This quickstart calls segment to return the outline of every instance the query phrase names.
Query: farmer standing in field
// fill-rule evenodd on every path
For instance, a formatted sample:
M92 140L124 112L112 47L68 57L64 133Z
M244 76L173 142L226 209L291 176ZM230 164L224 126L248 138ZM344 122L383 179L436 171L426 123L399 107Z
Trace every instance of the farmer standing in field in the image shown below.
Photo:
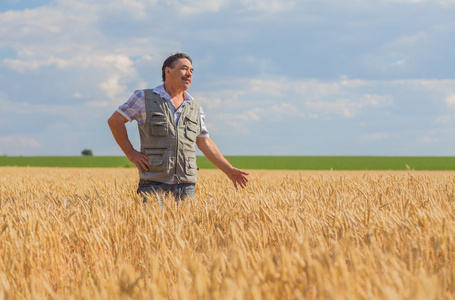
M172 192L179 201L187 197L194 198L197 175L195 144L212 163L226 174L236 187L240 186L245 189L248 179L248 173L232 166L223 156L216 145L210 138L204 122L205 118L203 110L186 91L191 86L193 69L191 57L183 53L176 53L165 60L162 67L162 77L164 84L153 89L139 90L135 91L131 97L112 114L108 121L109 126L116 141L129 160L136 165L139 170L140 178L137 192L141 194ZM140 133L141 151L136 151L130 142L125 124L134 120L137 121Z

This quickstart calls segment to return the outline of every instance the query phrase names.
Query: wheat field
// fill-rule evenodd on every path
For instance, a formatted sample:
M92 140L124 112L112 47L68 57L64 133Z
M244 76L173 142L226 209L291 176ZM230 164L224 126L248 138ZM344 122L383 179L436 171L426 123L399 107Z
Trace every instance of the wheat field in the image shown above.
M249 187L238 192L221 172L213 170L200 170L195 199L176 204L171 198L165 199L163 207L151 196L145 206L136 193L138 173L132 169L63 169L41 168L0 168L0 299L453 299L455 295L455 244L454 207L455 172L319 172L251 171Z

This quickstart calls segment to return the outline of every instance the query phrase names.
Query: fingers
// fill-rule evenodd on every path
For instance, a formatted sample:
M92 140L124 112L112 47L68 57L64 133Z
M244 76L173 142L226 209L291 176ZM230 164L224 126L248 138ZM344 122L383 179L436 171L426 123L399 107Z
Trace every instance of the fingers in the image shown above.
M239 182L239 183L242 188L246 188L248 180L247 178L242 178Z
M143 172L149 170L148 163L148 159L146 155L140 152L136 151L135 151L130 160L135 164L139 171Z
M136 164L136 165L138 169L142 172L148 171L149 169L148 165L145 163L141 161Z
M234 185L234 186L238 191L238 187L246 188L248 182L248 178L245 176L249 175L249 173L239 169L234 168L233 170L228 176L232 181Z
M148 168L145 164L144 166L144 163L141 161L139 161L135 163L136 167L140 170L139 171L143 172L149 169Z
M243 187L241 188L246 188L248 180L249 179L244 176L243 175L241 176L234 176L232 179L235 188L238 189L238 186Z
M141 154L141 162L144 167L145 170L149 170L148 163L148 159L146 155L142 153Z

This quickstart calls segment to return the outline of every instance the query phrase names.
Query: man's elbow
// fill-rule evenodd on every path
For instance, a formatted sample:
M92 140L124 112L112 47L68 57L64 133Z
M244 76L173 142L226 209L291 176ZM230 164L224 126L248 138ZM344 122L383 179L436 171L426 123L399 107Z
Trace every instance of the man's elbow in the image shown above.
M113 114L107 121L109 127L111 128L113 127L115 122Z
M126 123L127 120L121 115L117 112L114 112L111 116L107 121L108 124L110 128ZM126 120L123 120L124 119Z
M202 151L208 147L210 140L209 138L201 137L197 137L196 142L197 147Z

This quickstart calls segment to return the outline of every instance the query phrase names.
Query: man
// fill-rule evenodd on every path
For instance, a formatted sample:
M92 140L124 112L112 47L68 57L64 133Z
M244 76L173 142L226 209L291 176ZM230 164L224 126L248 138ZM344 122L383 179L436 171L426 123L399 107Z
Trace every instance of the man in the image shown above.
M139 169L140 179L138 189L139 194L171 192L180 200L189 197L194 198L197 168L194 143L212 163L226 174L233 183L236 188L240 187L245 188L248 181L248 173L232 166L223 156L215 144L210 138L205 125L205 117L202 109L186 91L190 86L193 76L192 59L184 53L176 53L165 60L162 67L162 77L164 84L152 89L135 91L128 101L119 107L108 120L109 126L116 141L127 157ZM137 120L140 134L141 151L135 150L128 137L125 122Z

